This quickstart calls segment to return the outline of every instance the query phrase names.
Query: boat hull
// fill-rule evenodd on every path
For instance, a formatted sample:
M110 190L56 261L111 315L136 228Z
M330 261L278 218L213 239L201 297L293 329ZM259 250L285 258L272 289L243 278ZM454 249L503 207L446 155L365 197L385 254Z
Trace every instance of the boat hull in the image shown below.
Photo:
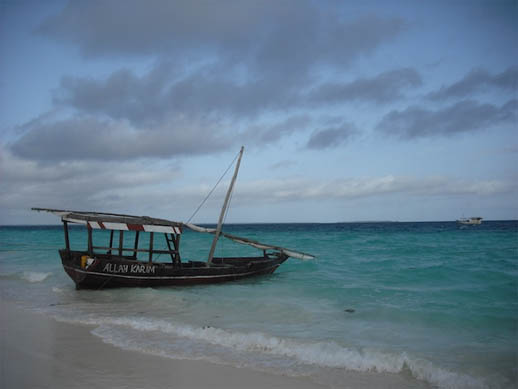
M214 258L213 264L208 265L204 262L187 262L180 264L148 262L138 261L129 257L123 257L103 255L96 255L90 258L87 252L81 251L64 250L60 250L61 259L65 271L75 283L77 289L96 289L126 287L150 287L181 286L207 284L226 282L273 273L288 257L284 254L271 254L260 257L230 258Z

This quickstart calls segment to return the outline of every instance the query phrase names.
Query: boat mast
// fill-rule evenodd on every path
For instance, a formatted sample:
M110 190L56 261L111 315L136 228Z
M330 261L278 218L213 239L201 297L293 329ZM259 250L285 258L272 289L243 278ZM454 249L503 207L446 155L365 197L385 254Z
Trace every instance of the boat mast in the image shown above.
M215 234L209 254L207 263L211 264L212 262L215 250L221 231L223 221L234 184L237 177L238 172L240 165L242 155L244 150L244 146L242 146L239 153L239 157L236 166L230 185L225 198L218 222L217 228Z

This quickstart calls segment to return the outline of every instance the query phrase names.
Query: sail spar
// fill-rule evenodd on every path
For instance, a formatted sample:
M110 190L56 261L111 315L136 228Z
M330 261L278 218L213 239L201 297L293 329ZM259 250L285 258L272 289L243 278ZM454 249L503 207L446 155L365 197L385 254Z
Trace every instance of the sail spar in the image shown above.
M237 243L250 246L262 250L274 250L285 254L290 257L303 260L309 260L316 258L313 255L298 251L282 247L275 245L267 244L259 242L246 238L240 237L223 232L220 232L219 235L231 240ZM204 233L216 234L217 230L214 228L208 228L200 226L190 223L184 223L183 225L188 228L194 231Z

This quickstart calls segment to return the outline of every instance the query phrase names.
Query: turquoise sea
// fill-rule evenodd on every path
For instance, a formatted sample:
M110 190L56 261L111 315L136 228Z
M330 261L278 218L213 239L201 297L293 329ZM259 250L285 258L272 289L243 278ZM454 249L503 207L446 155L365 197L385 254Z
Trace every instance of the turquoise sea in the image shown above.
M417 223L265 224L228 225L224 228L229 233L314 254L318 259L309 261L289 259L273 275L219 285L152 289L75 290L73 283L63 271L57 250L65 245L61 226L32 226L0 227L0 292L2 298L65 321L91 324L95 335L116 346L176 358L196 359L293 375L308 375L317 381L339 388L347 372L388 373L404 376L417 387L462 388L513 388L518 383L518 221L484 221L482 225L465 227L449 222ZM187 231L182 236L183 259L205 260L210 246L210 236ZM217 256L255 253L253 249L224 240L218 247ZM71 231L72 246L86 248L86 235L80 226Z

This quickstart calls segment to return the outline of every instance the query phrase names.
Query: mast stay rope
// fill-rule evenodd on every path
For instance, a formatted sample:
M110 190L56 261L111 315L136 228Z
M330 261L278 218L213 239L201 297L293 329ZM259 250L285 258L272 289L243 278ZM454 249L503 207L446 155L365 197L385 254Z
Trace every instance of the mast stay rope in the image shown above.
M222 175L218 180L214 186L209 192L205 198L202 201L193 213L188 220L187 223L190 223L191 221L198 212L202 207L215 190L224 177L232 167L239 155L239 152L235 157Z

